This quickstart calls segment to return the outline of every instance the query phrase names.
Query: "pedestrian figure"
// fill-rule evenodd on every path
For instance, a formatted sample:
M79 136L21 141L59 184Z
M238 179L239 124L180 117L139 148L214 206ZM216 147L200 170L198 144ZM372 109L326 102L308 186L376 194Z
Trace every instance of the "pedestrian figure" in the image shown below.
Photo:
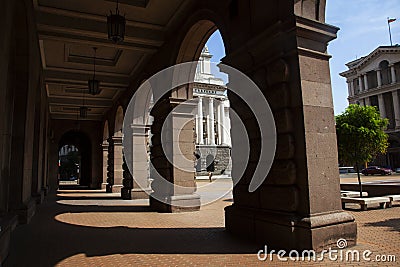
M206 162L207 166L206 170L207 170L209 178L209 181L212 182L212 177L213 173L215 170L215 165L214 156L210 154L206 157Z

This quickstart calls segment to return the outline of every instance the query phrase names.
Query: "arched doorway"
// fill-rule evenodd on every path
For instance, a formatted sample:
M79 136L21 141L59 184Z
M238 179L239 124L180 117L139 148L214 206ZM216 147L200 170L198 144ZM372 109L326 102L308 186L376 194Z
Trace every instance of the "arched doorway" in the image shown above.
M152 186L153 192L150 198L150 205L155 210L169 212L198 210L200 206L200 197L196 192L197 188L195 179L195 130L195 117L191 110L196 107L193 95L193 90L197 61L205 48L205 44L209 38L217 29L216 25L208 19L198 19L200 20L188 22L183 35L179 37L180 42L175 54L172 59L172 65L188 62L192 62L188 74L185 70L180 73L180 68L173 69L170 73L174 77L182 78L189 82L175 87L176 80L171 79L171 90L161 96L158 88L152 87L155 102L150 114L155 118L151 129L152 137L151 156L152 170L151 178L153 178ZM210 120L214 122L213 116L214 110L211 105L214 101L210 100ZM209 128L214 129L214 125L209 124ZM168 136L166 140L162 137Z
M59 159L58 163L59 169L59 185L66 185L70 184L79 185L81 179L80 174L80 170L82 167L82 157L81 153L77 147L73 145L63 145L59 150Z
M90 186L92 178L92 160L91 151L92 147L91 142L87 135L82 132L70 131L62 136L60 140L58 145L59 159L59 167L58 176L61 181L76 181L76 184L83 186Z

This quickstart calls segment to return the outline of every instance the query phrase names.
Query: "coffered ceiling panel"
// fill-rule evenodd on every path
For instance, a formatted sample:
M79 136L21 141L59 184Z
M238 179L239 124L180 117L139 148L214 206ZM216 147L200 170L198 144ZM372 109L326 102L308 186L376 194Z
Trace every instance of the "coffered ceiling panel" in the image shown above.
M167 24L173 15L180 7L182 3L182 0L152 0L144 1L127 0L123 1L119 1L119 7L121 14L126 16L129 21L134 21L149 24L164 26ZM115 13L116 1L102 0L70 0L66 1L44 0L39 0L38 5L43 7L52 8L81 13L92 14L101 16L105 16L109 14L111 9Z
M50 109L53 119L75 119L80 106L84 105L82 99L85 98L85 106L90 107L87 119L96 120L102 120L104 115L113 105L128 87L132 78L141 69L163 44L165 40L165 33L171 23L182 15L193 0L119 0L119 7L121 14L126 16L127 22L125 39L123 43L115 44L107 39L107 16L111 10L115 13L116 0L33 0L35 6L40 49L47 93L49 98ZM97 47L96 58L96 79L100 81L100 94L93 96L88 94L87 81L93 77L93 66L94 54L93 47Z

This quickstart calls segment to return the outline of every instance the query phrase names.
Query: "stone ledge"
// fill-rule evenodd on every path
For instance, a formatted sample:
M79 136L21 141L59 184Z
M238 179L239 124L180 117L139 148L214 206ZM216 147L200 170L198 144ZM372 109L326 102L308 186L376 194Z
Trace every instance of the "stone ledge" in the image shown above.
M251 240L274 249L297 250L299 251L312 249L319 252L330 247L335 247L338 239L345 238L350 246L356 245L357 229L353 216L342 211L302 218L295 214L264 211L259 209L253 209L233 206L225 207L225 219L226 229L233 234L243 238Z
M8 256L10 243L11 234L14 230L16 227L18 223L18 217L16 216L7 216L0 219L0 267L7 257Z
M170 213L181 212L196 211L200 210L200 206L201 204L200 200L200 196L196 194L181 195L163 196L156 196L154 193L150 195L150 205L151 209L160 212L165 212Z

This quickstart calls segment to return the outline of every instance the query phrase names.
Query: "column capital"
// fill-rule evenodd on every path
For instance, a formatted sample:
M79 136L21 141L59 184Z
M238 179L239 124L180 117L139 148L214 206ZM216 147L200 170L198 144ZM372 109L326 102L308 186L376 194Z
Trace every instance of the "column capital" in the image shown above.
M103 149L104 150L108 150L109 145L108 141L104 140L106 141L103 141L103 143L101 145Z
M111 137L113 141L113 144L116 145L122 145L122 136L114 136L112 137Z

